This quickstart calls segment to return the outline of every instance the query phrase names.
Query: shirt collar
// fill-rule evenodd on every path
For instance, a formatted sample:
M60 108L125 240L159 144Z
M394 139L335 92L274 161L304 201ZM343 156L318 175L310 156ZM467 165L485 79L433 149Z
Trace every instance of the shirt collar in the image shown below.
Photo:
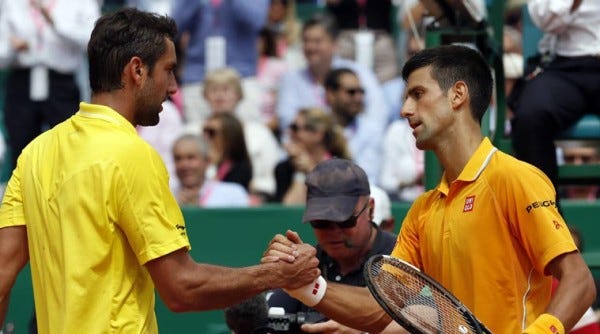
M83 102L80 102L79 111L75 114L85 118L100 119L105 121L123 126L131 130L132 132L137 133L135 127L123 116L113 109L107 106L95 104L91 104Z
M498 149L492 145L489 139L485 137L469 160L457 179L458 180L466 182L471 182L476 180L486 167L494 154ZM447 195L450 186L447 181L444 173L438 186L437 190Z

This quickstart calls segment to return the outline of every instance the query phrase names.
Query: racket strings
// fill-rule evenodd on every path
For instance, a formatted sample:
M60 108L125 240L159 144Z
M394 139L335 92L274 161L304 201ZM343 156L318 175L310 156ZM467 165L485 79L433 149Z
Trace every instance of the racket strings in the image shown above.
M454 303L445 297L444 293L417 274L417 270L401 263L390 264L381 261L371 267L370 273L378 283L377 288L381 296L387 299L387 305L396 316L406 320L422 332L427 334L448 333L475 333L476 329L463 317L462 313Z

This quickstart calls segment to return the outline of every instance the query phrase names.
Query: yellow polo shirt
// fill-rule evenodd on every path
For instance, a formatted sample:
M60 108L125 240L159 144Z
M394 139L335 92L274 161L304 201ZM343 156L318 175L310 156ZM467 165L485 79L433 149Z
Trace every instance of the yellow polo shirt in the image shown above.
M158 333L154 308L154 285L144 265L148 261L189 246L182 214L168 187L168 174L159 154L137 135L135 128L122 116L108 107L81 103L79 113L38 137L24 149L8 185L0 211L0 227L26 225L39 333Z
M550 300L551 288L551 278L545 275L544 271L549 262L557 256L577 250L568 230L555 205L555 193L550 181L540 170L498 150L485 138L455 182L448 184L444 176L436 189L427 192L417 199L407 214L398 237L398 242L391 255L416 265L448 289L494 333L519 333L541 314Z

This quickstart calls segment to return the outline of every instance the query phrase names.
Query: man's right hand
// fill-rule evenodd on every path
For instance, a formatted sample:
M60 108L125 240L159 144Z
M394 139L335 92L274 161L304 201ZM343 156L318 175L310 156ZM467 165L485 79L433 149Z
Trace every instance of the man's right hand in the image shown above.
M308 244L304 244L296 232L291 231L287 231L286 236L278 234L271 241L268 248L264 253L260 263L267 264L272 263L274 270L274 283L276 287L287 289L295 289L311 283L320 275L320 271L318 267L319 262L316 256L316 249Z

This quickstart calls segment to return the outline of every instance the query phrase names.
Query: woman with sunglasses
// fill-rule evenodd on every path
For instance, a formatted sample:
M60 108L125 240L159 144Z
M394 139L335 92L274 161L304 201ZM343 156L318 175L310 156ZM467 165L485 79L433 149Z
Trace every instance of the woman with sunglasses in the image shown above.
M234 115L227 113L213 113L205 122L203 128L203 134L209 143L210 157L214 168L207 173L211 176L220 181L232 182L241 184L248 192L252 175L252 167L246 146L242 124Z
M309 172L320 162L335 157L350 159L350 155L342 128L335 124L332 115L319 108L305 108L300 110L289 127L289 141L285 146L288 157L275 167L276 191L274 201L286 204L304 204L306 196L306 188L304 184L304 175Z

